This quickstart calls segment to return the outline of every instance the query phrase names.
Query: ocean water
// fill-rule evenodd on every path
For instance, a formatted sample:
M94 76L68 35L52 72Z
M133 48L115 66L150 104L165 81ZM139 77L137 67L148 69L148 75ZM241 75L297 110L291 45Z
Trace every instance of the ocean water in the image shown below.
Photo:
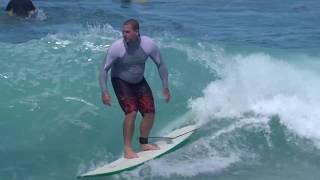
M320 2L313 0L256 1L252 0L114 0L68 0L33 0L34 4L39 8L38 16L27 19L23 18L7 17L4 11L0 13L0 180L75 180L77 175L114 160L122 155L122 122L123 116L112 89L112 107L106 107L101 102L97 78L98 70L108 48L113 41L121 37L122 22L128 18L136 18L141 22L141 33L153 37L159 46L169 69L169 84L173 99L167 104L162 100L161 84L156 67L150 60L147 64L145 75L154 93L157 108L156 121L151 135L163 135L173 129L189 124L197 124L200 128L183 147L158 159L153 160L133 170L107 177L87 178L95 180L110 179L159 179L246 180L319 180L320 154L320 50ZM8 0L0 0L1 9L5 8ZM135 146L139 135L136 130L134 138ZM142 117L139 116L136 121L137 127Z

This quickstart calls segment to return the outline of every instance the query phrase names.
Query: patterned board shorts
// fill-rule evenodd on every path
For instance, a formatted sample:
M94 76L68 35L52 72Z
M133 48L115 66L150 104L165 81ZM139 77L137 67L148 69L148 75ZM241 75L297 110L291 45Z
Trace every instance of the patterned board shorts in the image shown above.
M125 114L126 114L130 113L134 111L138 112L138 111L143 115L146 113L155 113L155 107L152 92L145 78L139 82L134 84L130 83L127 82L121 79L116 77L112 77L111 81L116 95L119 103L121 107Z

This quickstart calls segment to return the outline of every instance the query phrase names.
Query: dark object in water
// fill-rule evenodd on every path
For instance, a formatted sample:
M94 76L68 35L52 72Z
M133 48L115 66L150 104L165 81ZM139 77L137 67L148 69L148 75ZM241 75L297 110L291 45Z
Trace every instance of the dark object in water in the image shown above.
M14 15L22 17L26 17L30 16L34 13L36 9L31 0L10 0L6 8L6 10L10 16L14 16Z

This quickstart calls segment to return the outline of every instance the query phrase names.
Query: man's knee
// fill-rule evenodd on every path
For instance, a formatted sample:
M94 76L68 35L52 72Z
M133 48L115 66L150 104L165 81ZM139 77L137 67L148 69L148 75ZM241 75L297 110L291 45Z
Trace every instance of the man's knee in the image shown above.
M150 120L154 119L155 115L156 114L152 112L150 113L144 113L143 116L145 119L152 119Z
M124 116L126 116L126 119L133 120L135 120L137 113L137 111L133 111L129 113L128 113Z

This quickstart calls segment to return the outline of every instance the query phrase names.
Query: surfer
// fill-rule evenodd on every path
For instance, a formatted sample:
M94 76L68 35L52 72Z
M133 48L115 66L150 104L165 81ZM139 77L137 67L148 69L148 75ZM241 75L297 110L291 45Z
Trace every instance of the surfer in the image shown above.
M102 100L104 104L110 106L111 104L111 98L107 86L108 72L111 68L111 82L119 103L125 115L123 125L124 147L124 157L130 159L139 157L132 147L132 139L137 112L140 112L143 117L140 126L140 136L139 140L142 150L156 150L160 148L155 145L148 143L149 133L153 125L155 113L155 107L152 92L144 76L145 64L147 59L150 57L157 66L162 83L163 91L163 95L166 102L169 102L170 98L171 98L168 86L168 70L161 56L159 49L155 43L150 37L144 36L140 36L139 27L139 22L134 19L130 19L124 22L122 32L123 38L115 41L109 48L105 59L101 67L99 78L99 81L102 94Z
M29 17L35 14L36 9L31 0L10 0L6 8L6 12L7 11L9 16L16 16L25 17Z

